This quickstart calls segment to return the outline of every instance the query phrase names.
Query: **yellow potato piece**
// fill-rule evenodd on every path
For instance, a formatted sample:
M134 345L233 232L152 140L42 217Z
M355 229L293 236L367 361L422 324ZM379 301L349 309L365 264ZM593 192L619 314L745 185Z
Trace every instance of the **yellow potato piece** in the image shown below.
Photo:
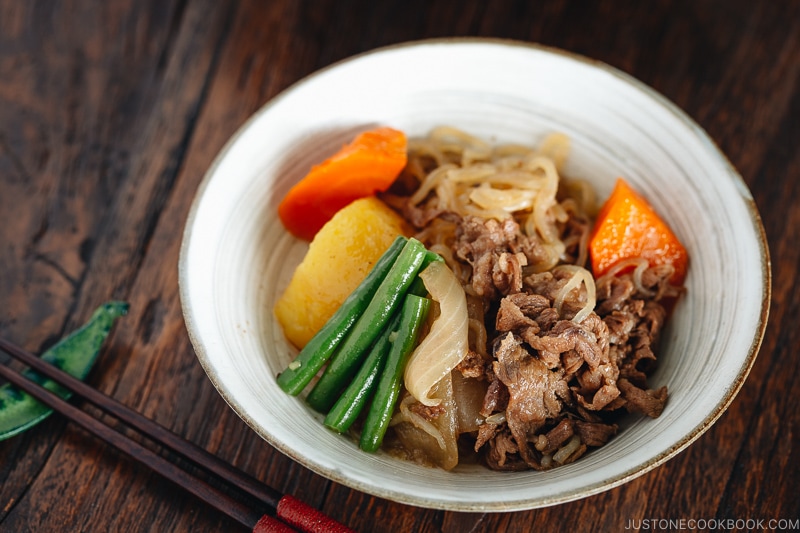
M297 267L289 284L274 308L275 315L289 341L299 348L303 348L366 276L378 260L398 235L410 235L410 228L400 216L376 197L367 197L353 202L341 210L316 234L301 264Z

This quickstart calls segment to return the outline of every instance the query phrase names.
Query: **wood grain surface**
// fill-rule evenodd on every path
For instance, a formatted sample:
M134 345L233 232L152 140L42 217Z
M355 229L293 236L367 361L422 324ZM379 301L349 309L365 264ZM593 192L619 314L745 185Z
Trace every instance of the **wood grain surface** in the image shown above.
M795 0L577 1L271 0L62 0L0 1L0 335L38 353L85 320L96 305L113 297L131 302L131 312L118 323L89 379L89 383L268 483L311 504L359 531L445 532L677 530L694 520L754 521L755 530L797 524L800 517L800 356L800 251L800 2ZM549 508L513 513L456 513L416 508L373 497L326 480L286 458L254 434L221 399L197 362L183 323L178 293L177 262L183 226L197 186L218 150L254 111L282 90L321 67L375 47L416 39L449 36L478 36L516 39L557 47L608 63L655 88L694 118L729 157L750 188L762 216L772 257L773 293L770 319L759 357L737 398L717 423L687 450L648 474L593 497ZM28 432L0 443L0 531L238 531L237 525L55 415Z

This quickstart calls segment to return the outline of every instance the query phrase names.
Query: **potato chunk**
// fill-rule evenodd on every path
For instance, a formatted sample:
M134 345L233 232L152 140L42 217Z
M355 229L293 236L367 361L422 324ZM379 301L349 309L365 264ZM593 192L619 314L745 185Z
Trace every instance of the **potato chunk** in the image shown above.
M276 317L289 341L299 348L303 347L333 314L347 297L367 275L377 261L398 235L410 235L410 228L401 217L376 197L367 197L353 202L338 212L314 237L302 262L296 269L288 286L276 304L274 310Z

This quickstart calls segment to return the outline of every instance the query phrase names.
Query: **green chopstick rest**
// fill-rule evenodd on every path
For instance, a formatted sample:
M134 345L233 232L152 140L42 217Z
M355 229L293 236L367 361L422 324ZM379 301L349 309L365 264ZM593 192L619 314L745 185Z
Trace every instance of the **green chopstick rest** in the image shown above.
M97 308L86 323L43 353L40 358L78 379L84 380L95 362L102 346L116 319L126 314L129 306L127 302L109 301ZM32 427L49 416L52 410L31 396L10 384L0 385L0 441L12 437ZM68 399L73 394L55 382L30 369L21 372L27 377L64 399Z

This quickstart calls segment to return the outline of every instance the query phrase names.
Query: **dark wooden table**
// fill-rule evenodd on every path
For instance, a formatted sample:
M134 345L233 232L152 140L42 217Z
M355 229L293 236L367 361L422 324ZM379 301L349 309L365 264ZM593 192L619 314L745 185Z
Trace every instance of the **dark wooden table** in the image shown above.
M689 520L722 520L708 525L796 526L800 517L800 356L800 277L800 2L793 0L643 1L431 2L422 0L226 1L209 0L47 1L0 0L0 334L38 353L86 319L93 308L110 297L130 301L132 311L118 323L89 379L91 384L263 480L306 501L360 531L605 531L688 528ZM691 447L661 467L618 488L572 503L528 512L473 514L420 509L379 499L329 481L292 462L251 432L219 397L196 360L183 323L178 293L177 260L183 225L198 184L217 151L250 114L296 80L335 61L375 47L415 39L447 36L501 37L541 43L596 58L635 76L667 96L705 128L744 177L762 214L772 256L774 288L770 320L759 357L740 393L723 417ZM0 443L0 531L236 531L236 524L55 415L29 432Z

